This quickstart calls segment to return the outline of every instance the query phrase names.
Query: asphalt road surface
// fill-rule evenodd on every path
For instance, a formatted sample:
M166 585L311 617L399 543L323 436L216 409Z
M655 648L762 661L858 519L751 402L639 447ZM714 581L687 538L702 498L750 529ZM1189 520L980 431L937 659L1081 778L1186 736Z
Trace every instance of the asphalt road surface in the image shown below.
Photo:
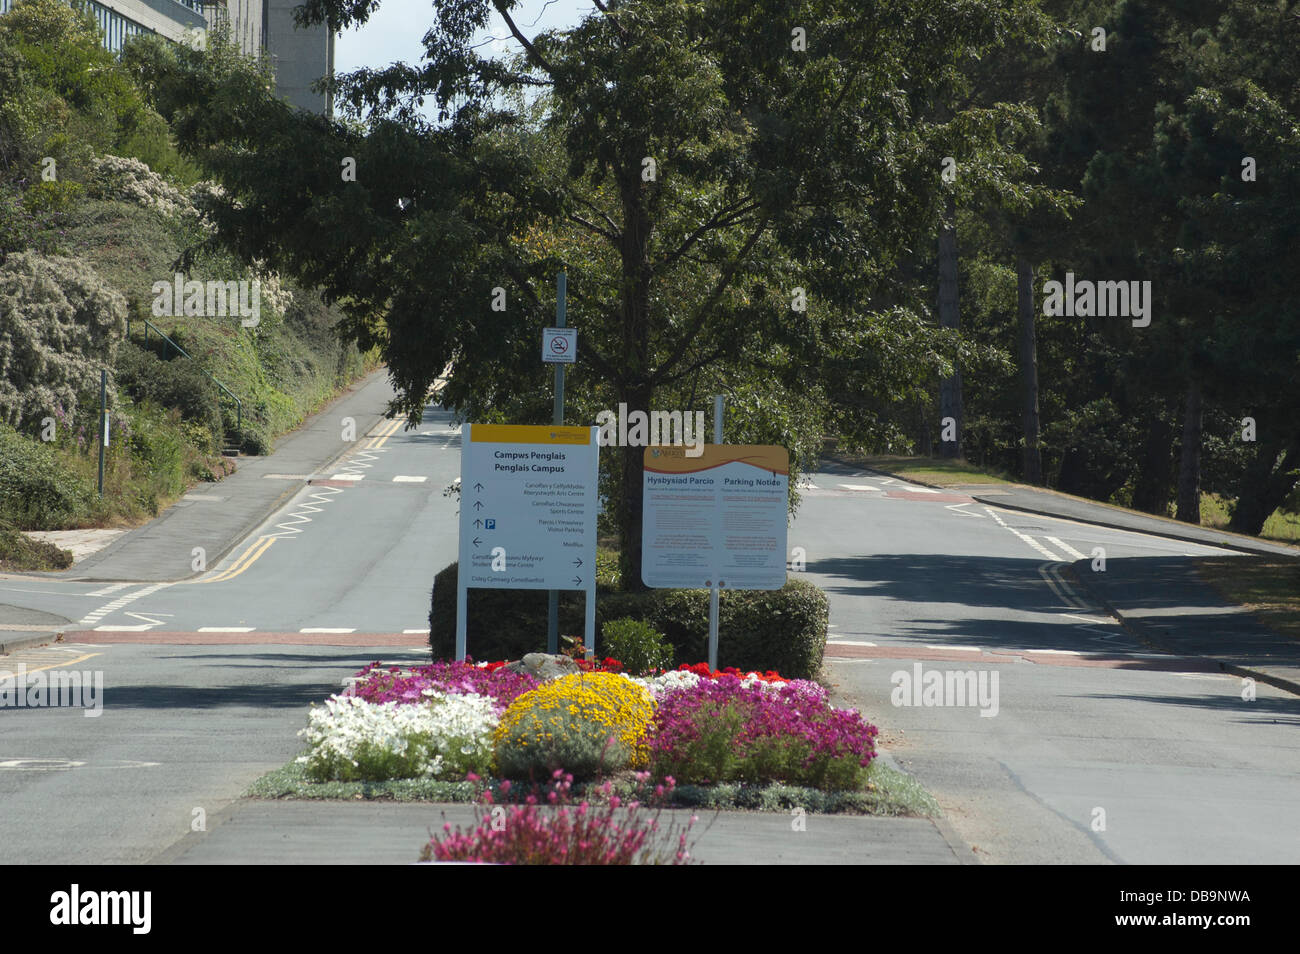
M857 705L881 728L883 744L938 797L965 848L985 862L1254 864L1300 862L1300 829L1294 823L1295 792L1300 790L1300 700L1262 684L1243 700L1242 681L1195 662L1150 654L1072 586L1065 565L1103 548L1107 559L1225 553L1211 547L1014 512L872 474L830 466L810 476L788 541L803 573L830 594L832 628L827 668L842 703ZM441 492L459 474L459 436L445 412L431 407L415 431L386 421L322 474L268 474L261 479L302 483L285 505L211 569L178 583L77 582L52 578L0 580L0 602L71 619L65 644L16 652L2 666L102 674L102 715L75 708L6 709L0 746L0 862L140 862L156 858L266 771L297 755L304 711L368 661L421 658L433 575L456 557L456 501ZM947 692L922 692L935 678Z

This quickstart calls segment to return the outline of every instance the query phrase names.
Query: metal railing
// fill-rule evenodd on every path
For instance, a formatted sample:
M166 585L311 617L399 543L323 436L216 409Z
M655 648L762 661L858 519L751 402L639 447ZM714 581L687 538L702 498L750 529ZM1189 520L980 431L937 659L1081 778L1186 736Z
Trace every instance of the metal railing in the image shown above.
M187 352L160 329L147 319L135 319L143 322L144 328L143 342L145 349L149 350L149 334L151 330L163 341L185 357L194 360ZM237 416L237 430L242 429L242 402L227 386L200 365L198 369L231 398L235 404ZM127 321L127 340L131 339L131 320Z

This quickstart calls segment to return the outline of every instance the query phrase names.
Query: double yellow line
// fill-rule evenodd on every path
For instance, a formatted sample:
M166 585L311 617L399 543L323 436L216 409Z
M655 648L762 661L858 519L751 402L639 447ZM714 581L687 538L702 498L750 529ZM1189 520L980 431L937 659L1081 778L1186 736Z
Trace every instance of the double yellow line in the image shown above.
M267 535L258 538L241 554L231 566L217 575L196 580L184 581L188 583L206 583L223 582L239 576L263 555L279 537ZM403 424L404 420L399 418L384 425L381 430L367 442L364 449L374 449L382 446Z
M370 442L366 444L364 449L373 449L382 447L387 440L405 423L405 419L399 418L384 425L378 434L371 438Z
M217 575L196 580L183 581L187 583L204 583L221 582L234 578L242 573L266 552L278 537L272 536L262 536L252 543L236 560L231 566Z

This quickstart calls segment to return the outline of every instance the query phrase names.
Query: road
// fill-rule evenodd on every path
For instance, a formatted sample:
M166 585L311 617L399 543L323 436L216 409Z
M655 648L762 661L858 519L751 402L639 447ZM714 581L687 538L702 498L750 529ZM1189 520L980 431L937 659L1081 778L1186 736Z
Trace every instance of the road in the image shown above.
M989 507L964 497L837 467L815 474L790 533L790 545L806 548L807 577L828 591L832 623L831 670L839 695L869 714L897 759L936 795L956 830L984 861L1002 863L1258 864L1300 862L1300 830L1294 823L1295 792L1300 789L1300 702L1292 695L1259 684L1253 702L1242 699L1243 681L1195 662L1151 654L1095 606L1058 569L1103 547L1110 573L1126 557L1227 554L1209 547ZM913 675L918 662L924 671L999 673L997 715L981 716L979 706L893 705L896 672Z
M1261 684L1252 702L1241 699L1242 681L1193 662L1151 655L1084 597L1061 568L1101 547L1110 566L1126 557L1222 553L1211 547L1020 513L829 464L810 478L788 542L806 555L804 575L825 588L832 604L828 671L842 703L860 706L879 727L889 751L935 794L971 855L992 863L1294 863L1300 860L1300 835L1291 818L1300 772L1297 698ZM50 578L0 579L0 601L73 619L64 644L12 654L3 666L103 673L103 714L93 719L73 708L6 709L0 747L0 861L141 862L157 858L205 818L224 809L256 777L296 756L304 710L368 661L421 658L433 575L456 557L456 501L440 493L459 473L459 436L445 412L431 407L417 430L381 423L324 474L266 474L263 479L301 483L288 502L204 574L175 582L81 582ZM998 691L981 705L893 705L898 673L909 677L967 673Z

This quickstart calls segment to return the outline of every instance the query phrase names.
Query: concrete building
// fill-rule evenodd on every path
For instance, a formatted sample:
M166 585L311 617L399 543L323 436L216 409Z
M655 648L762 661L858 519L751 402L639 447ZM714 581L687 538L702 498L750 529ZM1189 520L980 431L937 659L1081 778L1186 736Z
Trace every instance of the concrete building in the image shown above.
M292 11L302 0L90 0L82 0L102 28L105 48L118 53L127 37L151 32L174 42L189 42L196 30L204 30L225 21L241 50L248 55L269 54L276 77L276 92L297 107L332 116L332 97L310 91L313 82L334 72L334 32L325 26L302 28L295 26ZM0 0L0 14L7 13L18 0Z

